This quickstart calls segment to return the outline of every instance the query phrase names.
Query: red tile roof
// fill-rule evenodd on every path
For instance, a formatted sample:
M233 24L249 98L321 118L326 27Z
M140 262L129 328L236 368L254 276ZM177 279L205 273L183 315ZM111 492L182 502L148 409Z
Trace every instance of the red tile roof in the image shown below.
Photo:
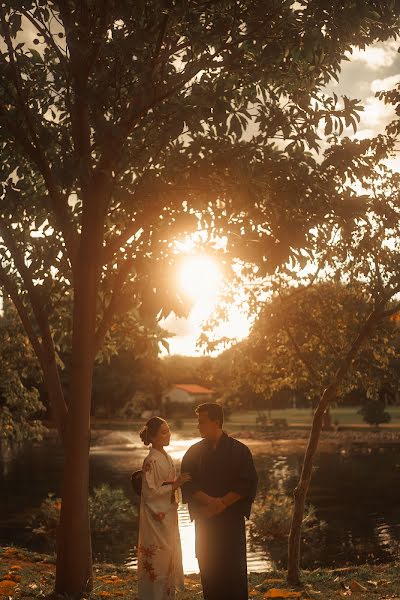
M215 392L212 390L196 384L174 384L174 387L181 389L191 394L211 394Z

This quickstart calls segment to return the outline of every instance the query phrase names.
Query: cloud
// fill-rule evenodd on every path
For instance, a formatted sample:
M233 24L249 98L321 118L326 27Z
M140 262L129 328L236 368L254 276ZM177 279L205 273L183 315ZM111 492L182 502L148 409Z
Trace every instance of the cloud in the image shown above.
M375 93L380 91L389 90L393 89L400 81L400 74L395 74L397 75L390 76L383 79L375 79L371 84L371 90Z
M363 50L354 47L352 53L347 54L352 62L361 62L368 68L372 70L376 70L390 67L395 61L398 56L398 51L399 43L394 40L389 40L391 41L377 43L370 46Z
M374 137L378 134L384 134L386 126L395 118L395 108L391 105L385 105L384 102L373 96L368 96L363 102L364 110L360 115L360 122L356 133L353 137L356 139L362 139Z

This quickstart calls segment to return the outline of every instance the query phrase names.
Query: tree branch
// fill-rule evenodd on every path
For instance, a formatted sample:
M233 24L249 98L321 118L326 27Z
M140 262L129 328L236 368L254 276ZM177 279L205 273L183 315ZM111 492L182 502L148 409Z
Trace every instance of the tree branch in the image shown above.
M5 268L0 263L0 282L13 302L17 311L26 333L33 349L43 370L44 360L44 354L42 345L32 326L28 313L19 295L18 288L9 276Z
M117 308L122 296L122 290L126 279L134 262L133 258L126 259L117 273L115 283L110 302L104 312L102 320L99 324L95 335L94 352L94 356L96 356L102 345L113 318L116 313Z
M33 154L35 157L35 162L45 182L51 200L52 208L62 232L71 263L74 264L77 248L77 241L71 226L68 216L68 200L59 191L52 175L48 160L35 129L33 117L29 108L20 71L16 54L13 45L9 28L4 13L4 9L0 7L0 23L8 51L9 61L14 82L17 93L17 102L25 121L31 141L27 146L32 146Z
M305 356L301 350L294 337L291 333L289 328L284 324L284 329L287 335L293 346L298 357L304 365L311 375L315 382L321 382L321 378L319 374L315 370L312 365Z

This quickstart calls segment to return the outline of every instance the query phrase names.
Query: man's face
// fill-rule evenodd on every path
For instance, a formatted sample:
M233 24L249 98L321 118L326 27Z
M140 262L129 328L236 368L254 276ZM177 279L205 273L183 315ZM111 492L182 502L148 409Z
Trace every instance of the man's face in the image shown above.
M212 439L216 438L218 433L221 429L218 421L211 421L206 411L202 411L198 413L198 429L202 438L208 439Z

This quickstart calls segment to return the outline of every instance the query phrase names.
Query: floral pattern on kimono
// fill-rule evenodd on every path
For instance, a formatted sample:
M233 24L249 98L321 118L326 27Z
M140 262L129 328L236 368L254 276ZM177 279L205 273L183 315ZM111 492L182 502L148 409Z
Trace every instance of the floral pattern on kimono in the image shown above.
M138 591L140 600L174 600L175 592L183 589L183 575L181 547L178 525L177 500L179 495L172 490L172 483L163 484L174 481L176 477L175 467L170 456L152 448L143 463L143 479L139 521L138 564Z

